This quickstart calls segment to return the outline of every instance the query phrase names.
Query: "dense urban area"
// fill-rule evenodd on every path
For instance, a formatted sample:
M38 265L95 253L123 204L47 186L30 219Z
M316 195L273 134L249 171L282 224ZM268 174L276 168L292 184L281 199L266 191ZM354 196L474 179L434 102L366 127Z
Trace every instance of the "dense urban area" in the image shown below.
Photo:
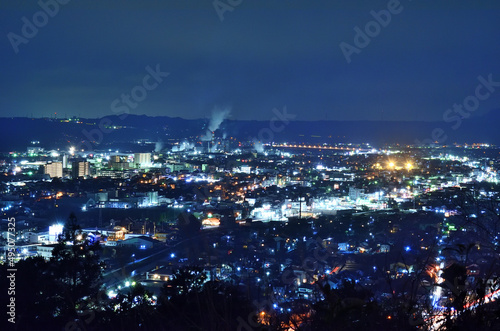
M96 0L0 0L0 204L0 304L3 308L0 331L500 331L500 0L369 0L291 0Z
M125 330L129 324L145 330L329 330L334 328L356 330L461 330L474 326L492 329L500 328L498 299L500 288L498 276L500 201L499 170L500 148L486 144L412 146L339 143L335 144L268 143L242 141L208 132L202 139L172 141L161 146L146 139L136 141L137 150L88 150L72 147L49 150L35 140L23 150L11 151L0 156L1 259L3 274L15 269L14 296L1 300L6 307L15 296L15 323L20 331L35 323L39 328L73 330ZM9 288L9 277L2 277L4 288Z

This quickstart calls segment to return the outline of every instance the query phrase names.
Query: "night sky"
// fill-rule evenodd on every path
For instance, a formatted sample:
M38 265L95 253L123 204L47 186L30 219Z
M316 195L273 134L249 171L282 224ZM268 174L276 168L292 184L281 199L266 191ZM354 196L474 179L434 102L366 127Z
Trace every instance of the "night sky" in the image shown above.
M114 114L110 104L123 94L130 94L135 86L140 93L148 67L170 73L157 84L153 78L146 81L152 87L131 112L137 114L191 118L207 118L215 107L231 108L230 118L267 120L273 116L272 109L285 107L300 120L440 120L447 109L474 93L480 75L500 82L500 1L452 0L444 1L402 0L397 7L395 1L307 0L221 0L218 4L233 3L232 10L218 13L212 0L144 1L94 1L62 0L57 13L45 21L37 1L2 0L0 15L1 40L0 47L0 116L59 116L99 117ZM355 26L363 30L368 22L375 20L370 11L386 10L389 6L400 13L391 14L390 22L375 32L368 45L351 55L349 64L339 45L344 42L354 46ZM478 106L475 117L500 108L500 87ZM31 25L35 14L40 26L35 36L23 37L24 16Z

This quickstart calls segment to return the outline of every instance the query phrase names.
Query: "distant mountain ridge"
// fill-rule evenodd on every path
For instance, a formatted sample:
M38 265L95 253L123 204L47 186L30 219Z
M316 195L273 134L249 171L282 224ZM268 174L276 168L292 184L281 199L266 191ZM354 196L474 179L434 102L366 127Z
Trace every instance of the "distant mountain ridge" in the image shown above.
M454 142L463 143L481 142L500 145L500 110L496 110L474 118L463 119L461 125L454 130L452 124L442 121L430 122L416 121L412 122L396 121L291 121L287 123L264 121L234 120L225 120L216 132L217 136L227 135L242 141L251 140L267 140L271 138L276 142L310 143L367 142L377 145L392 143L411 144L433 140L438 136L441 143L450 144ZM177 117L136 115L129 114L121 118L116 115L106 116L100 119L88 119L80 118L80 124L74 121L64 122L60 119L14 117L10 118L0 118L0 151L25 150L32 140L40 140L40 146L47 148L64 148L89 139L101 140L104 145L112 142L123 143L141 139L166 142L171 140L186 139L195 140L205 133L208 119L196 119L190 120ZM114 126L121 129L110 130L108 126ZM99 122L103 130L99 129Z

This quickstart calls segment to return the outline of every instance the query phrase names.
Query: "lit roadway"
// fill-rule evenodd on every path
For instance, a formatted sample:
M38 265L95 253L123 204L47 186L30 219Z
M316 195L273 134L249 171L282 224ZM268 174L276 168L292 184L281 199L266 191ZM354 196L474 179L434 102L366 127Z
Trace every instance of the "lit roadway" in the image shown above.
M439 266L439 268L437 271L435 285L433 290L430 295L433 310L432 313L433 316L425 319L426 322L429 322L428 327L429 330L438 330L441 326L444 321L443 319L440 319L437 317L442 316L441 311L445 308L440 305L442 298L443 292L443 288L436 284L441 284L444 280L441 278L445 264L443 256L441 256L441 252L442 248L440 246L444 243L443 238L442 230L443 226L441 226L441 235L437 244L438 246L438 256L436 259L435 264Z
M119 268L103 273L103 282L107 290L111 290L118 286L123 284L127 279L139 274L143 271L151 270L162 258L169 258L173 248L189 240L201 237L209 233L210 232L205 232L197 236L187 239L181 241L172 246L168 246L145 257L126 264Z
M440 330L446 321L447 315L450 315L451 320L457 318L462 312L452 308L451 312L442 311L447 308L440 305L442 299L443 289L441 286L435 286L430 296L433 308L432 315L425 318L429 330L434 331ZM464 305L463 310L471 310L476 308L480 305L483 305L494 301L500 297L500 289L483 296L483 298L475 300ZM437 274L436 284L440 284L444 281L441 277L445 264L444 259L441 255L441 250L440 248L438 258L435 263L440 265ZM441 234L441 238L438 243L438 248L443 242L443 237Z
M450 314L450 318L453 319L457 318L463 311L459 311L452 309L450 313L446 312L441 314L437 314L431 317L427 317L426 321L431 323L429 323L429 330L439 330L443 325L446 321L447 315ZM464 310L472 310L476 308L480 305L484 305L497 300L500 296L500 289L485 295L482 299L477 299L471 302L464 305Z
M304 145L290 144L274 144L270 147L277 148L294 148L309 149L330 150L351 151L356 151L354 150L363 151L370 151L366 149L348 147L325 146L321 145L308 145L302 144Z

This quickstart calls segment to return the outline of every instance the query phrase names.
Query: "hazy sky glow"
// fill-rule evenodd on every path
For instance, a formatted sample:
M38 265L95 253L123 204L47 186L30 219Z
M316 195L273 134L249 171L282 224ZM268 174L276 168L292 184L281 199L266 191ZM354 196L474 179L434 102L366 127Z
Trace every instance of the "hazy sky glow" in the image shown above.
M400 2L401 11L363 48L347 62L339 46L342 41L354 45L355 26L362 28L374 19L370 12L386 9L391 1L310 1L244 0L231 11L226 11L222 22L210 0L172 1L159 5L154 1L92 1L93 5L74 0L59 6L59 12L49 19L27 43L18 45L17 55L8 38L10 32L22 36L23 16L32 22L34 14L42 9L34 0L31 5L19 4L17 0L6 0L0 4L0 23L2 38L0 45L0 116L48 116L56 112L62 116L98 117L113 114L110 107L113 101L136 86L142 86L149 66L171 73L132 110L137 114L176 116L187 118L207 117L215 106L231 106L233 119L270 119L272 108L285 106L301 120L377 120L384 119L407 120L441 120L444 111L474 92L478 76L492 74L495 81L500 81L500 3L496 1L446 1L406 0ZM476 115L500 108L500 89L481 104Z

